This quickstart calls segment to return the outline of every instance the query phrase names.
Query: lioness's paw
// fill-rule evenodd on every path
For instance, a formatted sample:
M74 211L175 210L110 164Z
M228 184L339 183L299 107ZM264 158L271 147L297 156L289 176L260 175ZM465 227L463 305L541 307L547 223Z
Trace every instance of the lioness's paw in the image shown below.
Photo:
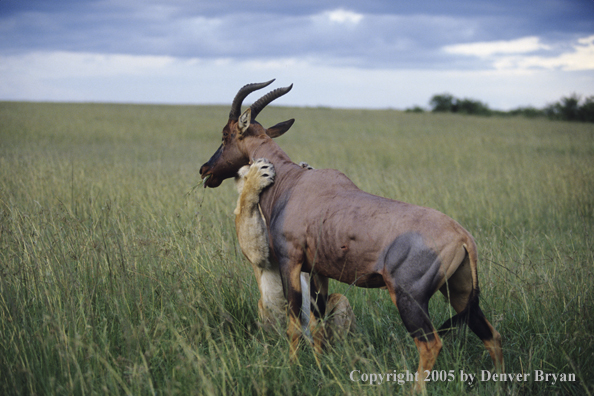
M261 189L273 184L275 176L275 172L273 164L269 162L266 158L261 158L254 161L247 176L248 179L254 179L256 185Z

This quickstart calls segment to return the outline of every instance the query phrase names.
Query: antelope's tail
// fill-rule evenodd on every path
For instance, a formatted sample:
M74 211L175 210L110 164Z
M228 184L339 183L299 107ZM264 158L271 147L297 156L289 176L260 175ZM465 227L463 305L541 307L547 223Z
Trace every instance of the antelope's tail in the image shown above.
M479 300L480 290L478 282L477 262L478 260L477 248L473 240L471 240L463 245L467 253L467 258L470 264L472 281L472 290L469 296L466 307L462 311L445 321L439 329L437 333L441 336L445 335L455 328L463 324L468 324L471 317L479 316L484 316L479 306Z

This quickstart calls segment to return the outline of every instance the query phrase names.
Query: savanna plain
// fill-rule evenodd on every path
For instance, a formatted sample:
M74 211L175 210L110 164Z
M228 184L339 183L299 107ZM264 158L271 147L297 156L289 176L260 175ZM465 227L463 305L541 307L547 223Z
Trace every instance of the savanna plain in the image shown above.
M311 346L302 344L298 363L290 365L286 335L264 332L258 325L258 288L250 266L236 243L233 212L236 196L232 180L215 189L202 189L198 169L218 148L229 107L27 103L0 102L0 395L129 394L271 395L398 394L411 392L412 383L385 382L371 385L361 375L415 372L419 355L385 290L363 289L331 281L329 290L347 295L357 319L357 332L315 359ZM479 251L479 276L482 310L502 335L507 373L531 373L526 381L480 381L481 372L493 369L492 361L479 339L468 330L455 330L446 337L434 371L455 373L455 381L442 377L427 384L428 395L471 395L594 394L594 125L534 119L408 113L392 110L352 110L269 107L258 118L265 127L295 117L293 129L276 140L295 162L304 161L317 168L337 168L364 190L379 195L437 209L457 220L475 237ZM437 328L453 313L440 293L431 300L430 313ZM575 375L575 381L535 380L534 372ZM460 371L480 377L471 384L460 380Z

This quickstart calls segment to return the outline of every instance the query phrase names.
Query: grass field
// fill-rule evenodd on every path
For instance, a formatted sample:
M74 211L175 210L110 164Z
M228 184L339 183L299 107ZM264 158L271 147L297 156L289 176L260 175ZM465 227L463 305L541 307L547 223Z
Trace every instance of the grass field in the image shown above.
M345 343L329 351L316 364L311 347L303 345L298 366L288 363L288 342L284 335L263 333L257 326L258 285L236 242L232 211L237 197L230 180L215 190L194 188L199 182L198 169L218 147L229 107L4 103L0 103L0 394L52 395L135 394L277 394L281 395L386 394L410 392L411 383L364 384L362 374L415 372L418 353L386 291L354 288L331 281L330 290L348 295L358 321L358 332ZM484 312L503 337L507 373L530 373L525 382L480 381L482 370L492 370L492 362L479 339L471 333L449 334L435 367L436 373L455 371L455 380L429 383L429 395L491 394L594 394L594 125L513 118L484 118L443 114L415 114L392 111L344 110L270 107L258 117L265 126L293 117L297 124L277 142L296 162L306 161L316 168L338 168L368 192L438 209L460 222L476 239L479 250L479 274ZM429 306L436 327L452 314L442 296L436 295ZM536 381L537 369L546 374L575 374L575 381ZM460 370L479 377L472 386L460 380Z

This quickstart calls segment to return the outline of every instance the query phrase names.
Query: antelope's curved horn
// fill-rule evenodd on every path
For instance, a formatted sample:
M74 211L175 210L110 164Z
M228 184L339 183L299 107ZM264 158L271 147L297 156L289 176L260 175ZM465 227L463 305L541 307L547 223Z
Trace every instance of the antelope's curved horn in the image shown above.
M264 107L274 100L280 97L289 92L292 88L293 84L289 86L284 88L278 88L270 92L251 105L251 120L253 121Z
M267 82L247 84L240 89L236 95L233 101L231 106L231 110L229 114L229 120L237 121L241 113L241 106L244 99L251 93L256 90L261 89L271 84L276 79L273 79Z

